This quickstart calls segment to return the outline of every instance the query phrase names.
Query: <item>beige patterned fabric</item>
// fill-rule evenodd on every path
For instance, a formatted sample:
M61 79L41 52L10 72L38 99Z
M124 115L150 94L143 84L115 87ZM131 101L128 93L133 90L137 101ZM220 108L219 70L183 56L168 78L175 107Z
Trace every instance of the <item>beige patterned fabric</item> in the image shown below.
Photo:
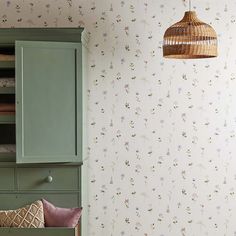
M28 205L22 208L20 208L16 210L0 211L0 227L7 227L28 228L44 228L44 218L43 205L42 201L37 201L29 205Z

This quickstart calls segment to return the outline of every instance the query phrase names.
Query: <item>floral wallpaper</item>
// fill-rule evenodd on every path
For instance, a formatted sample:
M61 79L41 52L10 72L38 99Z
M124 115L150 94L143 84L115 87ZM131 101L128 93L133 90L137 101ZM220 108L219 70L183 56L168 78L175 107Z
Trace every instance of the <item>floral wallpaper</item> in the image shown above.
M84 26L89 33L88 58L87 95L88 101L87 116L88 154L86 158L89 164L89 197L88 201L89 215L89 236L236 236L236 91L236 0L218 0L192 1L192 7L197 11L199 18L213 25L219 36L219 58L207 60L167 60L162 57L162 38L166 28L180 19L188 8L188 0L66 0L11 0L0 2L0 27L65 27Z

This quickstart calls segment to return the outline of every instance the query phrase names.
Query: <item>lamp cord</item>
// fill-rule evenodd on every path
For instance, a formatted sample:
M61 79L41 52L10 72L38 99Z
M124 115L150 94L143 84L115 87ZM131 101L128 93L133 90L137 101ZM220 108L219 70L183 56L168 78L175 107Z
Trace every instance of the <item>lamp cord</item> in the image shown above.
M191 11L191 0L189 0L189 11Z

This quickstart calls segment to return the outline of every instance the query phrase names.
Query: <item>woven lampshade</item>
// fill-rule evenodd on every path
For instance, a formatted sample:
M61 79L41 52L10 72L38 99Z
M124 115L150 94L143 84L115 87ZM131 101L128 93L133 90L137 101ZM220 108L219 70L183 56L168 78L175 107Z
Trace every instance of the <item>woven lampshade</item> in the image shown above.
M183 19L166 30L164 37L163 48L163 56L167 58L184 59L191 59L210 58L218 56L217 49L217 36L215 30L209 25L201 21L197 17L196 12L192 11L186 11Z

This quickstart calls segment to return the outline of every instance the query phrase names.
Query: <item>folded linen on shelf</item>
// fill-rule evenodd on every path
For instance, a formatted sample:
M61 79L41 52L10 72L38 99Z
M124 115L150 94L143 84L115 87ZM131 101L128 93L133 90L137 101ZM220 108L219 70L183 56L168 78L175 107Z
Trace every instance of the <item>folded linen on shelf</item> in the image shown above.
M0 103L0 112L14 112L15 110L15 104L13 103Z
M16 151L16 145L14 144L0 144L0 153L15 153Z
M15 55L5 54L1 54L0 52L0 61L14 61L15 59Z
M10 116L8 115L12 116L10 115L15 115L15 111L9 111L5 112L7 111L1 112L0 110L0 116Z
M15 87L15 78L0 78L0 87Z

